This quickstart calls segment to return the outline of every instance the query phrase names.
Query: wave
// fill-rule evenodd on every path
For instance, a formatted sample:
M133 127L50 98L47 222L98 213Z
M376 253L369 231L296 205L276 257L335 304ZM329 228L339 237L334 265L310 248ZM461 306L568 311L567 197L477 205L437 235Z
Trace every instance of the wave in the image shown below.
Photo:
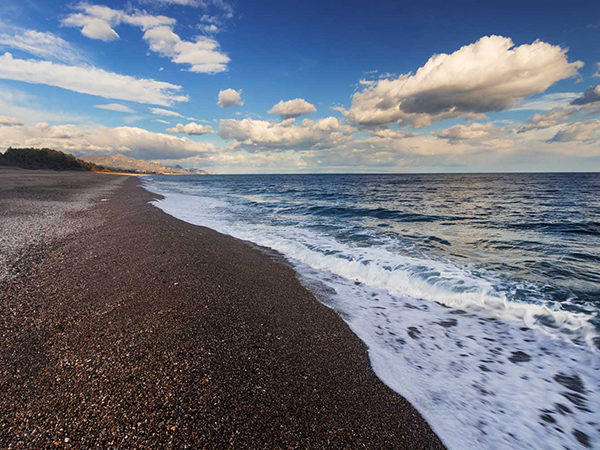
M463 218L450 216L429 215L412 212L406 212L381 208L361 208L346 206L313 205L311 206L295 206L282 208L278 212L283 214L290 213L296 214L299 213L307 215L337 218L371 218L392 220L400 222L429 222L446 221L450 222L463 220ZM265 206L262 202L260 206ZM323 195L320 199L323 200Z
M191 196L184 194L159 192L169 200L154 202L157 206L173 215L196 224L207 226L238 238L271 248L298 262L305 264L315 269L325 271L371 287L384 290L393 296L403 296L434 302L452 308L473 308L482 314L507 320L554 335L586 342L595 351L598 334L588 315L583 313L561 310L557 306L544 304L542 298L532 299L528 303L513 301L506 292L499 289L502 284L499 280L487 279L472 274L469 270L444 262L401 255L382 247L356 247L337 241L330 237L292 226L274 226L232 222L220 219L216 209L235 209L226 202L208 197ZM196 208L190 206L191 202L197 202Z
M553 233L567 233L587 235L600 236L600 223L591 221L589 222L563 222L561 223L551 222L516 223L507 225L508 228L523 230L530 230Z
M597 428L600 406L598 336L588 314L563 310L544 302L543 296L529 298L527 303L514 301L509 291L521 288L469 268L446 261L400 254L393 244L385 239L343 242L310 228L254 218L246 208L228 200L201 196L199 192L184 194L158 183L147 183L145 188L163 195L165 199L152 202L160 209L182 220L207 227L279 251L293 264L303 282L325 304L334 309L367 346L373 370L383 382L410 401L426 419L449 449L488 448L573 448L600 445L600 432Z

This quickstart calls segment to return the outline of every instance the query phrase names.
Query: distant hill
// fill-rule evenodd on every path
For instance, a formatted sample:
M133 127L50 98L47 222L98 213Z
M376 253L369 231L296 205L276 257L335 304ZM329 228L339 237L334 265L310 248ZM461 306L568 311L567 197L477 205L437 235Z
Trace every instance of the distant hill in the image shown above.
M82 156L82 160L116 170L125 170L139 173L168 174L178 175L183 174L205 174L208 172L197 169L188 169L178 166L172 167L160 163L135 159L122 154L113 154L109 155L98 155Z
M78 159L73 155L46 148L39 149L31 148L8 148L4 153L0 153L0 165L16 166L24 168L37 169L69 170L92 171L102 171L104 167L99 167L95 164Z

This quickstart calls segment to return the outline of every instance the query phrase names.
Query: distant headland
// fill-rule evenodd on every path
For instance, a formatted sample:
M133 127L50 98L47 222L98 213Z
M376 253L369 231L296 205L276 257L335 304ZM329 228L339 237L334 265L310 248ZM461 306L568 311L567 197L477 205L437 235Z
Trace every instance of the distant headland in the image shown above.
M72 170L108 173L151 174L181 175L188 174L207 174L205 170L193 169L187 169L180 166L171 167L155 161L147 161L135 159L122 154L82 156L78 158L74 155L47 148L8 148L4 153L0 153L0 166L13 166L30 169Z

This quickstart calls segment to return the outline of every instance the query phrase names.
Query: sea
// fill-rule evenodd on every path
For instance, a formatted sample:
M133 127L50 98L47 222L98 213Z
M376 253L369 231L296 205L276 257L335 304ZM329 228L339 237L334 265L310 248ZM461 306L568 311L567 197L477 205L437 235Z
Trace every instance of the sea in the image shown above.
M371 365L378 378L413 404L449 449L600 448L600 173L529 174L379 174L151 176L144 179L145 188L165 197L152 203L163 211L189 223L201 225L279 252L295 269L301 282L323 303L336 311L368 348Z

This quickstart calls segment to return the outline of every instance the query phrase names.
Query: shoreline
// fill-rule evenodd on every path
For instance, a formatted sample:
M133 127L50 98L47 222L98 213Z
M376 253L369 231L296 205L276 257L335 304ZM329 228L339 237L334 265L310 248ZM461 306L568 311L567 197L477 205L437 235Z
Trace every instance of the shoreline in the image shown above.
M1 312L0 388L6 393L0 400L0 446L96 445L205 446L355 446L413 448L444 448L441 442L414 408L379 380L371 369L366 347L334 311L320 303L300 282L291 267L259 249L231 237L172 218L147 202L156 196L141 188L139 178L119 177L125 181L107 199L75 214L84 225L44 247L24 275L0 284Z

